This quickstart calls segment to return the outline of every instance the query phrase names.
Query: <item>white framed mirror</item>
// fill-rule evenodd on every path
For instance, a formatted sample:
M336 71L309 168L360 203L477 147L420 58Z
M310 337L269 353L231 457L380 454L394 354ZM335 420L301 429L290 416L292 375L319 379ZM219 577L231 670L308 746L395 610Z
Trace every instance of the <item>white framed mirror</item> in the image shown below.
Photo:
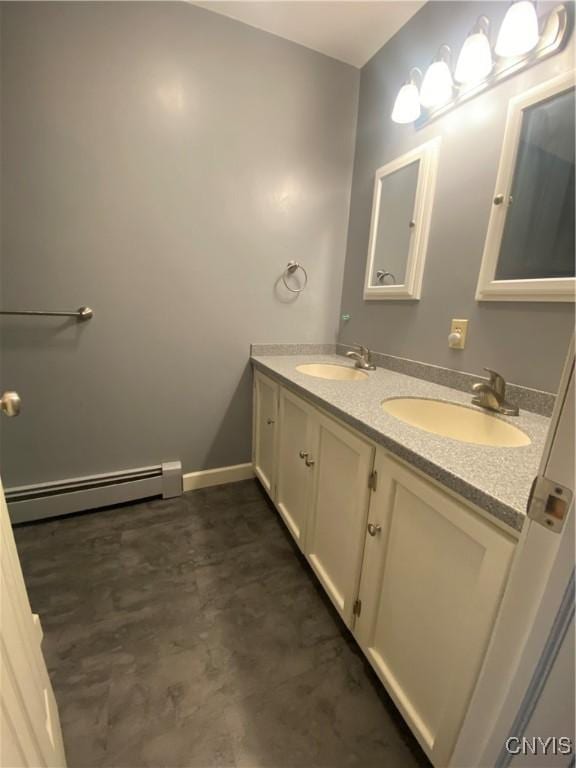
M364 288L364 300L412 300L420 298L422 281L433 205L440 139L437 138L418 147L377 170L375 176L371 222Z
M477 289L476 299L482 301L573 301L575 288L575 152L574 143L575 121L575 72L571 71L541 84L510 101L499 168Z

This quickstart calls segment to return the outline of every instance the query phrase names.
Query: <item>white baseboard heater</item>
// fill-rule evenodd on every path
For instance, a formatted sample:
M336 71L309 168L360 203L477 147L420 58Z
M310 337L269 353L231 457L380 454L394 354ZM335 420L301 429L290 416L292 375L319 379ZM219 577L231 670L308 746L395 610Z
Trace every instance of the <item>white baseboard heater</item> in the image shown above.
M66 480L11 488L6 489L6 499L12 523L14 524L70 514L152 497L172 498L183 494L181 461L173 461L154 466Z

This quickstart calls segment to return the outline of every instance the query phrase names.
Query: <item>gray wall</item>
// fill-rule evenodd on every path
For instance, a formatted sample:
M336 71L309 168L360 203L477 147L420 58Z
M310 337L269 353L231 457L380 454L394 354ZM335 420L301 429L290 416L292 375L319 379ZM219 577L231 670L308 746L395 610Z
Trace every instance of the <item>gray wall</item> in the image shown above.
M187 472L250 460L251 381L247 365L250 342L335 341L349 208L359 73L350 66L186 3L42 3L4 3L2 39L3 96L2 187L3 238L2 301L4 308L94 306L95 318L85 325L46 319L2 319L3 362L0 389L18 389L24 402L20 418L3 422L2 479L10 486L137 466L180 457ZM274 285L288 260L301 259L310 274L309 288L292 304Z
M442 43L447 42L457 52L477 16L485 12L498 26L509 2L428 2L362 69L351 210L341 312L351 314L351 319L342 329L340 338L343 343L361 342L381 352L479 374L485 365L501 371L510 382L555 392L574 323L573 305L546 303L476 302L474 296L492 199L509 98L573 65L573 48L501 84L422 129L391 123L390 116L396 93L413 65L425 69ZM417 302L364 302L362 293L369 232L374 172L378 167L439 134L442 138L437 186L421 300ZM451 318L470 318L468 345L464 351L449 350L447 340Z

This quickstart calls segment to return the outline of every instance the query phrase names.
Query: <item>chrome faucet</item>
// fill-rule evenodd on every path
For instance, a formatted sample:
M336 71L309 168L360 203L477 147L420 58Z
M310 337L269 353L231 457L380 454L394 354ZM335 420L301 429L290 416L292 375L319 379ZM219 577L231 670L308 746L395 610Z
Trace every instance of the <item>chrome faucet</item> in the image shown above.
M487 368L483 368L490 376L488 383L484 381L475 383L472 388L476 394L472 399L472 404L509 416L519 416L519 408L505 400L506 383L503 377L496 372Z
M370 349L362 345L356 345L359 351L347 351L346 356L355 360L355 367L364 370L375 370L376 368L372 361Z

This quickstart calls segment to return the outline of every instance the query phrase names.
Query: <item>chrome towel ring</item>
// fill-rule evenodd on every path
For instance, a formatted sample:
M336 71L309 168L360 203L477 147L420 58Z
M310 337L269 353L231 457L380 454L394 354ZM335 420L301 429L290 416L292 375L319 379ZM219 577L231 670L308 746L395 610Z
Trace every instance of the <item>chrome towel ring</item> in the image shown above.
M307 272L303 266L297 262L291 260L287 265L286 269L282 276L282 280L285 286L290 292L295 293L299 293L303 291L306 287L308 281L308 277ZM287 282L287 277L294 274L299 268L304 274L304 280L303 285L299 288L291 288Z

